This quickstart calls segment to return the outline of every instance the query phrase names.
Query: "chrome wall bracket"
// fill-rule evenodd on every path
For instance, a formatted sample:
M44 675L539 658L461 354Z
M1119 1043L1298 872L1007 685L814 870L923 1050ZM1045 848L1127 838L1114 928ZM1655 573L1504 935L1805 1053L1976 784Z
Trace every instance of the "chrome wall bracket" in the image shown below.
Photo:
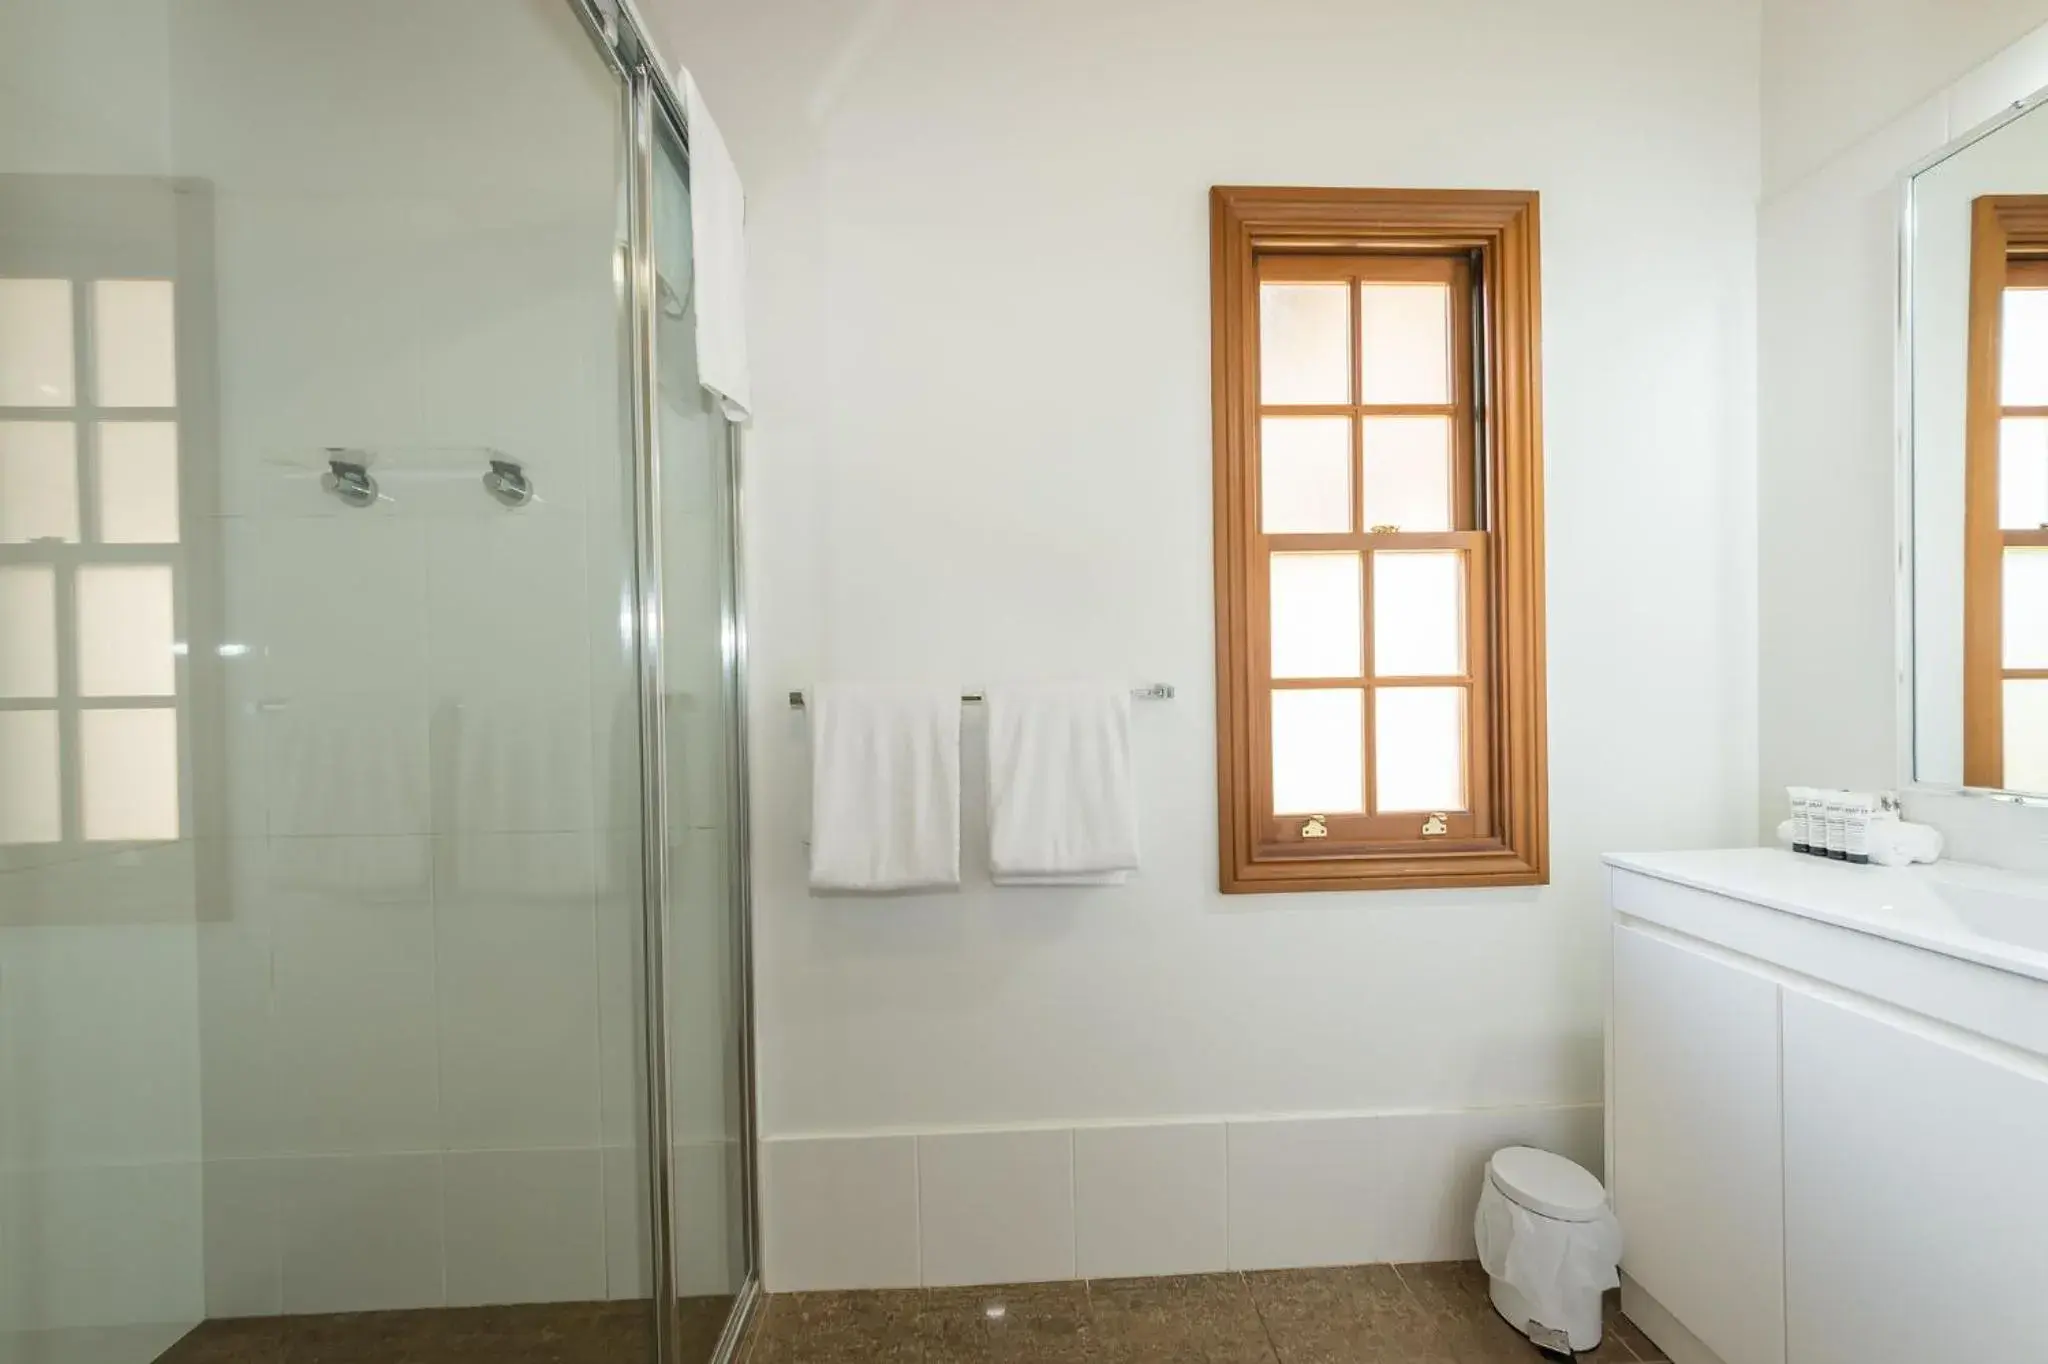
M379 494L377 482L369 472L364 451L330 447L326 452L330 471L320 477L322 488L350 507L366 508L377 502Z
M521 507L533 500L534 493L531 481L517 461L493 457L489 462L489 469L483 476L482 482L485 488L496 501L507 507Z

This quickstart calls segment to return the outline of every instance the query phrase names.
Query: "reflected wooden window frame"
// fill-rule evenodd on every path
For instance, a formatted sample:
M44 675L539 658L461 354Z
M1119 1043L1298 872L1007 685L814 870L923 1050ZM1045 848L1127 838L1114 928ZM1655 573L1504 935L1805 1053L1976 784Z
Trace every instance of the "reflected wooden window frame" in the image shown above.
M2003 316L2008 289L2048 289L2048 195L1986 195L1973 201L1969 312L1964 517L1964 785L1998 790L2006 787L2004 689L2009 680L2048 679L2048 669L2010 669L2005 666L2003 561L2008 548L2048 547L2048 529L2004 529L1999 502L2003 423L2012 417L2048 417L2048 407L2008 406L2003 397Z
M105 285L141 282L176 288L171 280L79 275L65 281L70 289L75 390L68 405L0 407L0 419L49 423L68 426L76 496L74 533L66 539L45 538L0 545L0 566L45 568L54 575L56 684L47 696L5 698L0 709L53 714L57 724L60 771L57 818L50 824L53 837L4 846L0 864L33 866L67 856L66 849L102 852L175 841L187 836L189 798L180 780L164 793L171 800L176 827L162 834L106 836L88 827L84 729L89 715L163 712L175 716L179 749L189 741L184 731L185 659L175 654L167 663L168 683L134 695L89 686L82 676L89 650L81 628L83 580L101 570L146 569L163 571L169 583L170 646L186 638L186 551L181 537L141 543L108 538L101 523L104 503L99 454L102 431L109 424L155 423L177 428L181 410L175 406L116 406L101 402L96 301Z
M1212 378L1217 596L1220 882L1225 893L1545 884L1548 880L1547 779L1544 711L1538 197L1532 192L1220 188L1212 190ZM1275 678L1271 672L1268 566L1274 552L1351 550L1364 556L1364 665L1358 678ZM1390 679L1373 675L1371 555L1375 550L1453 549L1464 557L1465 657L1461 674ZM1362 813L1274 814L1271 697L1276 690L1357 688L1365 692ZM1375 811L1374 692L1399 686L1456 687L1466 691L1465 810L1415 813ZM1259 285L1347 280L1351 299L1351 402L1308 406L1261 404ZM1357 298L1360 283L1446 283L1452 292L1452 395L1448 404L1365 404ZM1258 430L1265 416L1341 414L1352 419L1351 528L1345 533L1267 533L1262 520ZM1360 433L1366 416L1426 413L1448 415L1454 430L1452 528L1424 533L1360 525L1365 488Z
M66 403L16 402L0 410L0 421L59 422L73 430L75 524L63 543L0 542L0 562L47 564L58 576L59 650L67 675L56 698L0 698L0 711L41 712L58 728L62 823L57 836L0 847L0 927L174 922L229 918L236 911L229 864L228 675L218 469L219 423L214 194L205 180L154 176L76 176L0 174L0 218L25 228L7 241L0 274L63 282L71 300L73 388ZM175 694L137 697L80 696L75 685L78 641L72 578L82 566L146 565L169 567L174 586ZM177 837L85 837L87 785L78 766L89 713L149 712L147 725L175 727ZM174 400L162 406L108 402L95 370L95 284L104 280L169 284L168 335L157 329L172 381L149 396ZM131 515L140 503L106 500L104 427L137 423L174 428L149 438L152 499L142 522ZM68 223L90 223L88 234L45 229Z

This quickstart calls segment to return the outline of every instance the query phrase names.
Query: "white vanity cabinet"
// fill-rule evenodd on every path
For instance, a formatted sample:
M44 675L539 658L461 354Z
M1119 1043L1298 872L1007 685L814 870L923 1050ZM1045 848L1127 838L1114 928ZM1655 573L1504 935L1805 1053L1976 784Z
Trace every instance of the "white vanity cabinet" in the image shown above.
M1789 1317L1788 1354L1800 1364L1872 1364L1949 1359L2048 1359L2048 1080L1988 1048L1969 1048L1913 1024L1874 1015L1863 1007L1788 989L1783 996L1785 1227L1788 1280L1797 1284Z
M1782 1364L1784 1347L1778 985L1764 976L1638 926L1617 926L1614 932L1612 1103L1614 1151L1608 1182L1623 1222L1630 1274L1725 1360Z
M1774 849L1611 858L1613 968L1608 1037L1608 1180L1624 1235L1624 1307L1678 1364L1914 1364L1952 1360L2048 1360L2048 949L2048 885L1967 868L1882 869L1830 865Z

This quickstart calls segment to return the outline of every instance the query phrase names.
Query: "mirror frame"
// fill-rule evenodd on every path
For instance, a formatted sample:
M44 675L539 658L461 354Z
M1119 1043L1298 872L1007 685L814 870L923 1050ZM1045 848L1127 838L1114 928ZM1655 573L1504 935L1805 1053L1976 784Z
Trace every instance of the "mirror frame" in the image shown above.
M1895 671L1897 707L1895 739L1900 792L1985 798L2013 804L2048 807L2048 793L2028 793L1920 779L1917 774L1917 697L1915 573L1914 394L1913 352L1914 310L1915 185L1919 176L2048 103L2048 85L2034 90L1907 167L1898 178L1897 198L1899 230L1896 268L1894 386L1894 536Z

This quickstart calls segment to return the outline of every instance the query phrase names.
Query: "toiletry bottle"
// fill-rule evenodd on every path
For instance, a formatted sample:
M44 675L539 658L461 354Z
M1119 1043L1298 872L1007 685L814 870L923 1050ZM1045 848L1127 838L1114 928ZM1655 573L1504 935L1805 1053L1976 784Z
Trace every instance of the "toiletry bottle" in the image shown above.
M1802 854L1811 853L1810 819L1811 789L1803 786L1793 786L1788 788L1793 834L1793 852Z
M1862 792L1846 793L1844 800L1846 861L1866 865L1871 862L1871 826L1878 816L1878 798L1874 793Z
M1831 788L1824 793L1825 827L1825 854L1830 860L1843 861L1848 860L1847 837L1848 792Z

